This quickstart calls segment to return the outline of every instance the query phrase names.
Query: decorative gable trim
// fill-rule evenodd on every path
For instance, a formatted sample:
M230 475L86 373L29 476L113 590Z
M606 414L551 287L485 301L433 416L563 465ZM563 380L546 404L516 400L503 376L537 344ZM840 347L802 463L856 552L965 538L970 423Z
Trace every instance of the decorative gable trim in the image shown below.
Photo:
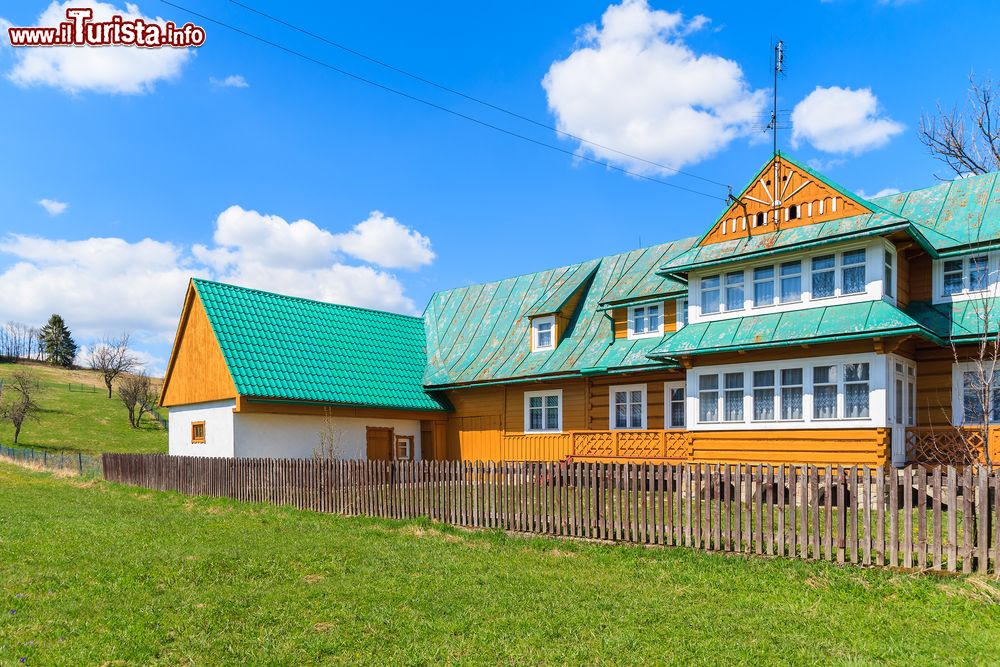
M859 197L843 189L805 167L779 154L763 166L751 182L700 240L698 245L702 246L762 234L772 233L779 230L825 222L874 212L873 207Z

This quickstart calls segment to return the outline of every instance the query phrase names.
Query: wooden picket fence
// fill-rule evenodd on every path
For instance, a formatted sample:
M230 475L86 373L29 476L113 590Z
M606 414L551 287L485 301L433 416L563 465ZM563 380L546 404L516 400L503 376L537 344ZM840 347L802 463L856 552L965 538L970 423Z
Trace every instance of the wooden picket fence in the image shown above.
M401 519L423 517L455 525L550 535L832 561L870 566L889 566L958 572L995 572L1000 559L1000 473L951 467L839 468L809 466L504 462L496 463L442 461L401 462L288 459L234 459L105 453L102 466L107 480L156 489L283 505L324 512Z

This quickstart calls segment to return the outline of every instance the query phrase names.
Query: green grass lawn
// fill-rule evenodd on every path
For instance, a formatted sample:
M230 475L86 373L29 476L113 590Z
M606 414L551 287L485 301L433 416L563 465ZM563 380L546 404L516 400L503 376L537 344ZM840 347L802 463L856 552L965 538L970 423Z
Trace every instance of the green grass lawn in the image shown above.
M704 663L996 664L1000 659L1000 590L984 579L942 578L786 560L713 555L684 550L598 545L465 532L419 523L350 518L128 488L92 480L64 479L0 464L0 663L33 665L146 664L373 664Z
M130 429L126 409L116 396L109 400L100 375L88 370L68 370L44 364L30 363L4 364L0 365L0 381L6 380L16 372L27 371L36 377L41 386L37 400L42 409L38 419L26 422L22 428L19 446L59 450L81 450L87 452L167 452L167 432L154 420L147 417L139 429ZM8 421L0 424L0 444L11 446L14 431Z

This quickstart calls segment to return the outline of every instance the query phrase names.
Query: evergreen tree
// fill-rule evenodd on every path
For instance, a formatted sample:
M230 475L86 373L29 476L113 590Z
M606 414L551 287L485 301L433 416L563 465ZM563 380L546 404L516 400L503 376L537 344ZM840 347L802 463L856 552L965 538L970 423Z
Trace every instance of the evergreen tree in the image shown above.
M72 366L77 352L77 345L73 339L70 331L61 316L54 313L42 328L39 334L40 347L46 360L53 364L68 367Z

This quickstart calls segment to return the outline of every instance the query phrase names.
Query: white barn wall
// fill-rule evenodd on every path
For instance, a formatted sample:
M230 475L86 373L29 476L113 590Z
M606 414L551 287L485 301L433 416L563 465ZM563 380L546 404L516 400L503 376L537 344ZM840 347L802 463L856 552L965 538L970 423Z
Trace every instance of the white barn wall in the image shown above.
M234 414L235 400L221 401L170 407L168 419L169 426L168 447L169 454L173 455L219 457L234 457ZM205 421L205 443L191 443L191 423L197 421Z
M265 414L260 413L248 414L238 413L234 416L235 448L235 457L283 458L312 458L320 443L320 434L324 429L324 416ZM414 436L413 460L421 460L420 422L416 420L336 417L332 419L333 429L339 440L337 459L365 459L367 455L367 427L392 427L397 435Z

